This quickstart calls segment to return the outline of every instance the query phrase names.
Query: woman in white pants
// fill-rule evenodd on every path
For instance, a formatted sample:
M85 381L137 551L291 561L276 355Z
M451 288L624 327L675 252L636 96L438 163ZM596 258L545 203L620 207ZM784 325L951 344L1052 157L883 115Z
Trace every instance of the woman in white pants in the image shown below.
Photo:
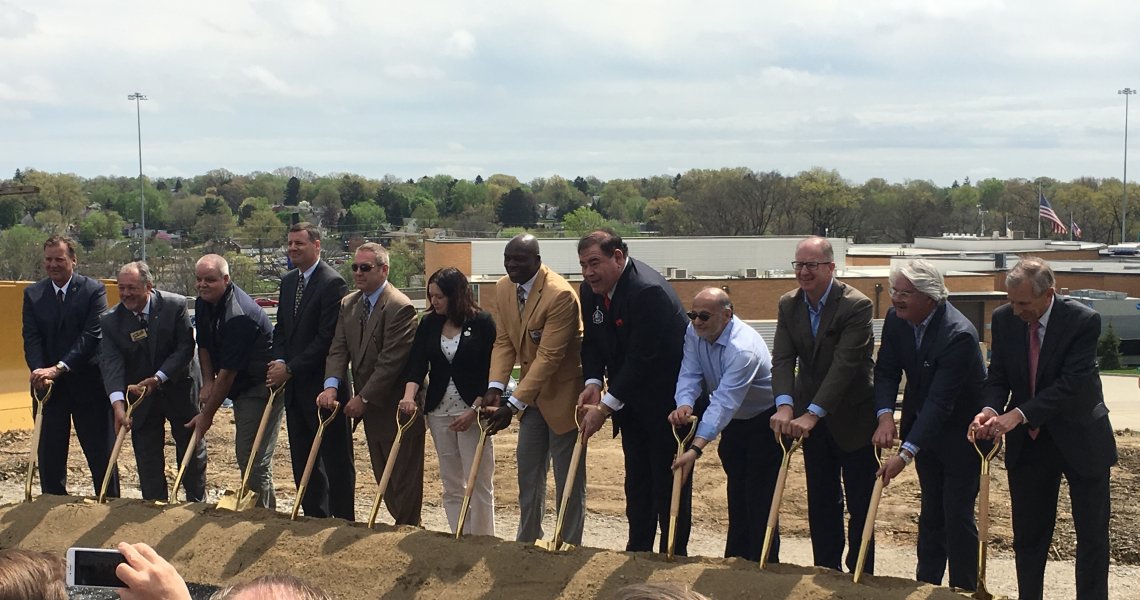
M429 279L428 292L432 310L423 316L418 327L406 371L404 396L399 405L401 412L411 413L415 406L415 397L426 376L428 380L424 411L438 457L443 488L442 502L452 533L456 530L467 481L480 433L476 422L482 403L482 393L487 389L490 357L496 334L493 318L475 303L468 280L459 270L449 267L436 271ZM493 485L494 462L492 440L487 437L465 523L464 534L495 535Z

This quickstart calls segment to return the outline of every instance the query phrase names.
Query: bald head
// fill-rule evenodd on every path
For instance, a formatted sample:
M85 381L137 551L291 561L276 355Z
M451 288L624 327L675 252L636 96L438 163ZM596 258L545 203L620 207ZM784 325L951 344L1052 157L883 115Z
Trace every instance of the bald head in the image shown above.
M731 309L732 305L731 300L727 292L720 288L710 287L702 290L697 294L694 300L694 305L698 302L705 303L705 302L716 303L720 308Z
M720 336L731 320L733 315L731 299L725 291L719 288L705 288L696 295L692 304L692 309L688 314L696 334L700 337L711 343L715 342Z
M504 252L504 264L505 270L510 280L517 285L525 284L532 279L541 267L541 260L538 241L533 235L524 233L516 236L509 241Z

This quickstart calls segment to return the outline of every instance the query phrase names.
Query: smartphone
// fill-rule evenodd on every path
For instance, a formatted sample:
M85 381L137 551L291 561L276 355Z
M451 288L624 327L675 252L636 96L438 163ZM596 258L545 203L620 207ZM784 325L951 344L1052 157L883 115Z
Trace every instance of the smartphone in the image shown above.
M73 547L67 550L67 574L66 585L71 586L108 588L123 588L127 587L117 576L115 571L118 564L126 562L125 557L116 549L83 548Z

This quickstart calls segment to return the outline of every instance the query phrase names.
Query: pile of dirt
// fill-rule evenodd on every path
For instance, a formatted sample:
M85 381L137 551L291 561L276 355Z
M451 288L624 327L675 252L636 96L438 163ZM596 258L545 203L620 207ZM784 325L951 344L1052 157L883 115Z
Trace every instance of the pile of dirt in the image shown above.
M680 558L671 564L659 556L585 548L554 554L530 546L488 537L469 537L458 541L440 533L405 527L378 526L376 530L338 520L302 519L291 523L285 515L258 509L236 514L217 510L205 504L158 506L138 500L116 500L102 506L67 497L41 497L30 503L0 507L0 547L16 546L60 554L71 546L107 547L121 540L147 540L189 580L217 585L274 572L289 572L319 585L338 598L608 598L629 583L673 581L689 584L696 590L718 600L735 598L860 599L949 599L962 597L950 591L897 578L871 577L857 586L848 575L780 564L761 572L754 562L708 558Z

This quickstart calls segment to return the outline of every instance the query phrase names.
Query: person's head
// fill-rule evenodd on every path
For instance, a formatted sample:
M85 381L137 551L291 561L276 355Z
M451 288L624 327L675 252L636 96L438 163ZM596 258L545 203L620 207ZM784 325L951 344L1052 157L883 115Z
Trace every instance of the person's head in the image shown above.
M290 227L287 237L287 250L289 258L295 267L304 272L314 265L320 259L320 231L314 224L307 222L299 222Z
M65 600L69 597L66 588L66 562L60 557L40 552L16 548L0 549L0 600Z
M208 254L201 257L197 262L195 267L196 287L199 297L204 301L210 304L217 304L225 294L230 283L230 272L228 263L224 257L216 254Z
M259 577L243 584L230 585L219 590L211 596L209 600L332 600L331 596L316 586L291 575L283 574L273 574Z
M793 267L798 284L810 300L814 302L819 300L833 279L835 269L833 245L825 238L813 236L804 239L797 244Z
M619 589L614 596L614 600L709 600L706 596L694 591L686 585L672 582L646 582L648 583L632 584Z
M723 289L710 287L700 291L693 300L692 309L686 314L692 322L696 334L710 343L715 342L720 336L733 317L733 306L729 296Z
M351 266L354 282L357 288L365 294L372 294L383 285L387 278L389 271L389 261L388 252L380 244L369 242L363 244L357 248L354 260Z
M889 276L891 301L898 317L914 325L921 323L948 297L949 291L945 285L943 276L930 262L923 259L914 259L906 263L892 267Z
M119 291L121 303L130 311L137 313L145 309L150 293L153 289L153 282L148 265L142 261L136 261L125 264L120 270L117 279L117 286Z
M1045 260L1035 257L1022 258L1006 275L1006 287L1008 299L1015 314L1027 323L1036 322L1048 309L1055 292L1055 276L1050 266Z
M629 249L620 236L610 229L599 229L585 236L578 242L578 254L583 277L594 293L599 295L611 293L623 273Z
M504 252L504 265L506 273L511 281L519 286L531 280L541 267L541 257L539 251L539 243L533 235L524 233L516 236L509 241Z
M479 308L474 299L472 291L468 281L464 274L454 267L446 267L438 270L429 277L428 286L429 300L435 313L444 316L453 323L460 325L479 312Z
M62 287L73 275L77 262L75 241L68 237L55 235L48 238L43 245L43 256L44 268L47 275L56 285Z

